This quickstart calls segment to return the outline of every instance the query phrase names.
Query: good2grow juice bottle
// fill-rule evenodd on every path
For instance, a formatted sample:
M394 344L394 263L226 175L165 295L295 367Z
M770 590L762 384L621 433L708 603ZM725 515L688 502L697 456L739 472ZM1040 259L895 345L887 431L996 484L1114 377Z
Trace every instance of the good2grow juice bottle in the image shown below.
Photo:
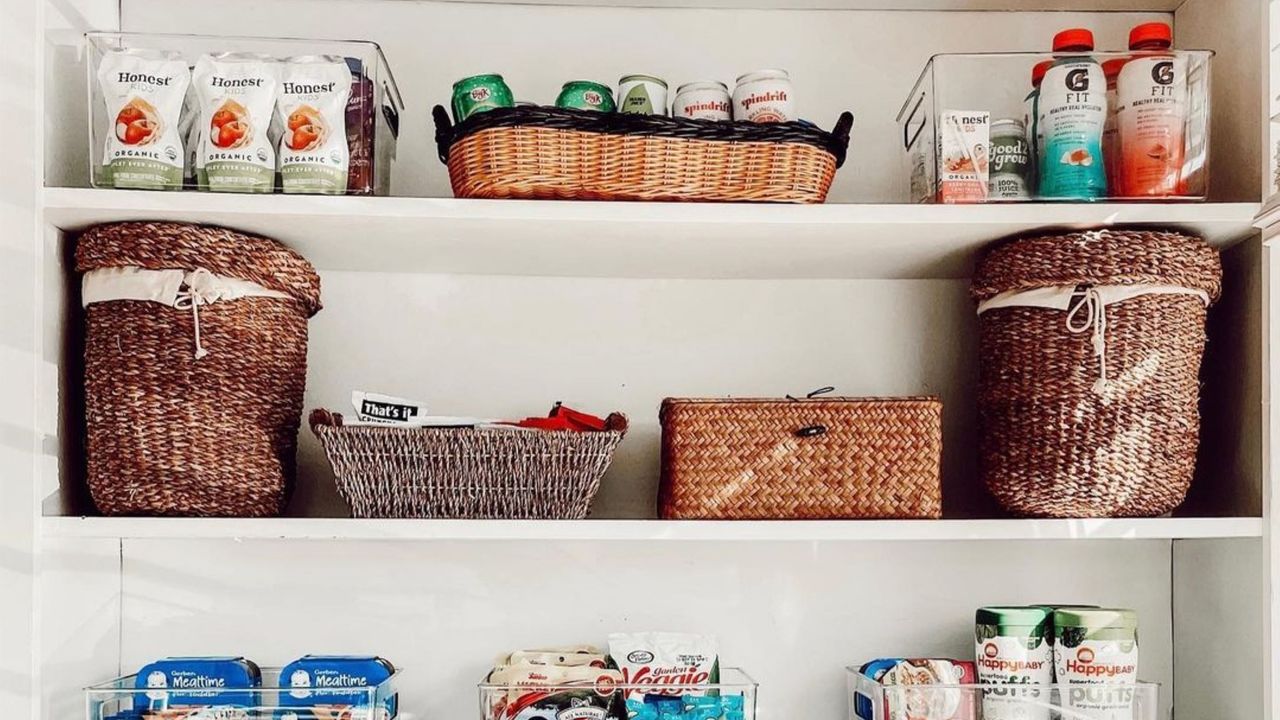
M1060 57L1046 73L1039 94L1039 122L1044 144L1040 174L1040 196L1053 199L1096 199L1106 196L1107 182L1102 153L1102 138L1107 115L1106 82L1102 68L1091 56ZM1075 28L1062 31L1053 38L1054 53L1080 53L1093 51L1093 35L1088 29Z

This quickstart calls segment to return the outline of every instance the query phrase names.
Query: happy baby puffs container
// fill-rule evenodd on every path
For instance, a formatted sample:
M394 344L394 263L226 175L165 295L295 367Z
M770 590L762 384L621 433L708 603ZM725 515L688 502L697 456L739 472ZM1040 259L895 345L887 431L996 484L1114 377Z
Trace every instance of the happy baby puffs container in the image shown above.
M385 56L376 42L107 32L87 32L90 182L98 188L372 195L388 195L403 103Z

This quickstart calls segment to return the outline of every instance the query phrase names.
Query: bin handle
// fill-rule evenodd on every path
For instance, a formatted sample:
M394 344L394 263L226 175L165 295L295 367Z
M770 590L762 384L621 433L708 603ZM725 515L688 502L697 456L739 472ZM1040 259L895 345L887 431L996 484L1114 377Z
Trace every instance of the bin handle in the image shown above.
M911 122L921 109L925 98L925 94L921 93L911 111L903 123L902 129L903 137L904 149L910 149L923 131L926 123L922 121L915 133L908 137L908 132L911 126Z

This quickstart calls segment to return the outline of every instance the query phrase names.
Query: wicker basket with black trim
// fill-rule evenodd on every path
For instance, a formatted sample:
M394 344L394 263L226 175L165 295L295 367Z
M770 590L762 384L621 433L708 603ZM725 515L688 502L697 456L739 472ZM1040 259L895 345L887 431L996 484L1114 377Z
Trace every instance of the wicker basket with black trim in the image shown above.
M597 200L823 203L837 169L845 159L853 116L843 112L831 133L800 122L769 124L717 121L543 107L502 108L478 113L454 126L444 108L437 105L433 112L440 160L447 163L454 195L461 198L519 198Z

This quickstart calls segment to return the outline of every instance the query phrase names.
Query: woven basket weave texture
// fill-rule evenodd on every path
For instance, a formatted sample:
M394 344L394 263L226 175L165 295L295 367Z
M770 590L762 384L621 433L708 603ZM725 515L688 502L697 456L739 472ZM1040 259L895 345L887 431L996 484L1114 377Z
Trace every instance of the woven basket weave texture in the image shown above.
M1051 517L1156 516L1170 511L1184 500L1193 475L1199 436L1199 370L1204 348L1207 310L1201 298L1184 294L1140 296L1106 306L1104 339L1107 380L1103 384L1099 358L1089 332L1069 332L1063 311L1032 306L991 309L980 316L980 376L981 464L984 481L1001 505L1016 515ZM1199 238L1172 232L1105 230L1026 238L995 247L980 261L971 291L979 302L1003 292L1053 286L1172 285L1203 291L1213 301L1220 294L1221 266L1217 252Z
M94 503L104 515L266 516L279 514L287 503L295 477L295 453L306 371L307 319L320 309L318 277L307 261L273 240L215 227L163 222L131 222L95 226L84 233L75 249L78 272L132 266L152 270L198 270L244 279L286 294L288 298L249 297L199 306L200 337L207 356L194 359L194 313L148 301L122 300L94 303L85 309L85 387L88 484Z
M667 201L729 201L823 203L847 145L848 125L843 119L836 135L790 123L767 126L744 123L717 123L648 116L605 114L549 108L511 108L481 113L452 129L442 109L437 109L438 134L455 196L462 198L498 198Z
M662 406L662 469L658 512L664 519L827 519L850 518L936 518L941 516L940 458L941 454L941 403L935 398L736 399L732 400L667 399Z
M591 502L627 428L626 417L616 413L608 417L608 430L599 432L542 431L475 428L417 428L343 425L340 415L317 409L311 413L311 425L331 462L339 491L348 502L354 517L403 518L533 519L582 519L588 515Z

